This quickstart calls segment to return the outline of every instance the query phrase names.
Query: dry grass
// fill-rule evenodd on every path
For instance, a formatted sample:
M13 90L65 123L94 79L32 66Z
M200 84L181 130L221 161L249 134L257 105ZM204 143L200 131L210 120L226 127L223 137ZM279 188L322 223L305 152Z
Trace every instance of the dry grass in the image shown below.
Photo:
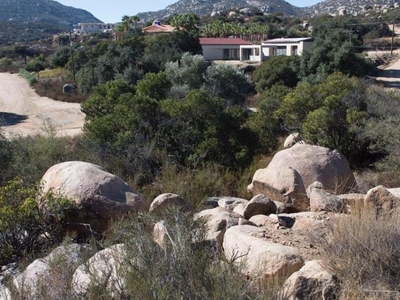
M43 97L47 97L51 99L60 101L67 102L81 103L87 99L88 95L81 94L77 91L73 93L68 93L70 94L63 93L63 85L67 83L59 79L44 79L46 80L41 80L34 84L33 86L37 94Z
M400 216L396 213L377 216L374 211L369 211L362 207L352 207L352 216L344 216L333 223L318 235L313 236L314 241L322 246L322 259L341 282L341 299L400 299Z

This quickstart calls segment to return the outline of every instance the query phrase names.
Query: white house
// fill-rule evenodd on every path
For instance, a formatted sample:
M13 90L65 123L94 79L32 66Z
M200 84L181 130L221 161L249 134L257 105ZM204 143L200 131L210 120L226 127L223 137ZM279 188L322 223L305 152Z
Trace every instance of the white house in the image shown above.
M200 38L200 43L202 47L203 53L205 60L240 60L240 49L242 45L251 45L251 43L242 39L238 38Z
M264 42L260 45L240 45L240 60L243 61L261 62L268 58L268 57L282 55L290 56L293 55L301 55L305 49L306 50L311 47L313 43L313 39L310 37L305 38L280 38L276 39L268 40Z
M99 32L114 32L116 28L117 24L107 23L79 23L76 25L74 25L74 33L79 35L84 34L88 34L88 35Z

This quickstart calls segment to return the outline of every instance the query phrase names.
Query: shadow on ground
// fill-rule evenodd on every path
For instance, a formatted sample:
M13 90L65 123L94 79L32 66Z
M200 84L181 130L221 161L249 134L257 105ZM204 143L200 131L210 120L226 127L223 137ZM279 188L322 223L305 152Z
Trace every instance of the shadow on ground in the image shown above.
M18 124L22 122L28 118L26 115L19 115L14 113L4 112L0 112L0 126L10 126Z

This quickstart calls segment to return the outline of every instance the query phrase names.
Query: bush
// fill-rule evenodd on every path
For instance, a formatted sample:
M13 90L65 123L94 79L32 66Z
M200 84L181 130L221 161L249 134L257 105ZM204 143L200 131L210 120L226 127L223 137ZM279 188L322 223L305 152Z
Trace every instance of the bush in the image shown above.
M321 246L322 259L341 282L341 299L398 299L400 295L400 218L398 213L388 214L377 217L374 211L368 211L363 208L352 208L352 216L343 216L327 228L318 236L314 236L316 244Z
M148 229L156 221L150 216L143 215L138 220L126 220L116 223L109 236L113 238L107 241L112 245L118 242L124 244L127 255L118 271L126 286L117 298L154 299L273 299L273 290L262 289L257 283L247 279L231 261L227 261L219 250L204 242L205 234L205 228L202 223L194 222L192 218L175 211L171 211L163 215L163 225L167 233L159 244L154 242L152 234ZM96 289L92 289L99 295L105 294L108 290L100 291ZM108 285L103 283L100 287L105 287Z
M44 214L40 213L37 200L40 195L40 190L38 186L26 187L21 179L17 178L0 187L0 258L3 262L21 256L24 252L34 250L38 245L38 239L41 234L47 233L46 236L51 236L56 239L60 238L58 235L62 221L64 209L73 204L66 199L63 199L54 195L50 194L45 197L48 204L48 213Z
M32 85L37 82L37 80L35 76L31 73L26 70L27 69L20 69L19 73L20 75L21 76L27 80L30 85Z

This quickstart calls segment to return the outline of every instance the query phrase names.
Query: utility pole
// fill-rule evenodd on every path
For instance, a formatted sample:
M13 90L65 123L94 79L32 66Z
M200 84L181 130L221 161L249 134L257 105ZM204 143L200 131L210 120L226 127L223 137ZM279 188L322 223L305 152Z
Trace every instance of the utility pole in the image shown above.
M393 54L394 43L394 39L395 23L395 19L393 19L392 33L391 44L391 57Z
M75 73L75 65L73 49L72 32L72 31L71 29L69 33L70 39L70 49L72 64L72 68L73 78L74 82L76 82Z

